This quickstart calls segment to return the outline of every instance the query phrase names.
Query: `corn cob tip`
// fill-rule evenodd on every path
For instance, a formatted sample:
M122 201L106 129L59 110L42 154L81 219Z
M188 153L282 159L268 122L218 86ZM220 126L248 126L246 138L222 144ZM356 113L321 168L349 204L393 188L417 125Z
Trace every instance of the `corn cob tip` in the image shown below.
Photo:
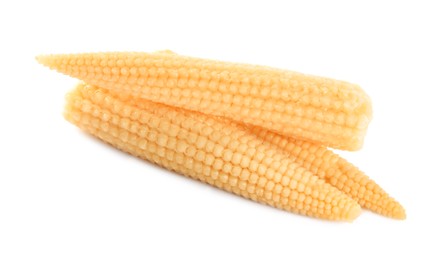
M45 66L50 66L51 62L50 59L51 61L50 56L52 55L39 55L35 57L36 61L41 64Z
M392 218L399 220L405 220L406 218L406 212L404 208L405 207L402 207L399 203L395 209L393 209L392 214Z
M66 64L65 63L67 57L74 57L78 55L62 54L40 54L42 55L37 55L35 58L38 63L45 66L62 73L66 73L63 68Z
M383 199L380 199L378 203L382 203L380 204L379 204L378 208L373 208L375 212L376 212L387 217L398 220L402 220L406 219L406 212L403 206L397 201L392 197L386 194L387 197ZM382 206L380 208L380 205L384 205Z
M40 63L41 63L41 60L45 58L43 57L47 55L38 55L36 56L35 57L36 61Z

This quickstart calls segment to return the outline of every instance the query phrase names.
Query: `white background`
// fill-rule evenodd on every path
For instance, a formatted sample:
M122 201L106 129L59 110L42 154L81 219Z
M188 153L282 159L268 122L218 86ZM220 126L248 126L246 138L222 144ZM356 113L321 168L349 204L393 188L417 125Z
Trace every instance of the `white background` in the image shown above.
M436 179L435 163L436 149L435 133L436 9L429 2L417 1L307 1L295 2L255 1L146 1L142 3L123 0L118 3L83 1L39 1L1 1L0 6L0 154L0 259L291 259L313 258L322 259L376 259L381 257L434 259ZM64 95L77 81L39 66L34 59L36 54L102 51L153 51L168 48L180 54L216 59L267 65L359 83L373 99L374 115L363 150L353 153L341 153L362 169L405 206L408 216L406 221L391 220L366 211L353 223L338 223L307 218L260 205L167 171L122 153L89 137L62 118Z

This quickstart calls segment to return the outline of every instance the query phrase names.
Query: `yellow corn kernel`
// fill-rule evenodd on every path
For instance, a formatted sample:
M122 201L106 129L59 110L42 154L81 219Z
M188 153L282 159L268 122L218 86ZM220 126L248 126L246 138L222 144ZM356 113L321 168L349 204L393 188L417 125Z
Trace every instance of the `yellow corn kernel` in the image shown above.
M356 85L341 81L267 67L216 61L182 56L166 52L150 53L122 53L97 53L66 55L49 55L36 57L39 62L61 72L109 90L119 90L151 101L201 112L207 114L226 117L235 121L263 127L283 135L319 143L334 148L349 150L357 150L362 146L367 127L371 118L371 104L368 96Z
M356 167L325 147L320 145L285 137L271 132L265 129L257 127L248 127L251 131L264 141L275 145L291 158L295 159L295 161L328 183L337 188L355 200L363 207L385 216L400 219L406 219L405 209L396 201L391 197L378 185Z
M86 131L122 150L180 173L242 196L283 209L305 215L334 220L352 220L360 214L360 206L350 198L283 155L275 153L276 147L263 141L240 125L225 119L221 119L128 96L119 94L85 84L81 84L67 96L67 105L65 111L66 119ZM251 155L248 160L269 170L275 161L279 161L285 168L274 169L274 176L268 179L265 173L250 170L248 166L241 166L242 160L234 160L233 156L226 160L223 153L220 158L213 154L214 148L220 145L220 140L226 136L230 137L230 142L225 148L228 153L237 154L241 152L238 148L248 143L264 156L260 159ZM296 182L302 191L277 181L286 178ZM199 149L197 141L199 137L207 138L206 147ZM179 129L177 136L171 135L173 127ZM210 135L203 135L203 128L209 128ZM325 208L335 208L334 212L318 207L323 204ZM231 170L223 170L226 164L230 165ZM233 174L233 169L240 169L238 174ZM120 119L115 121L110 120L113 116ZM266 163L271 156L273 154L270 164ZM279 174L284 177L280 178L273 177ZM209 155L212 161L206 162Z

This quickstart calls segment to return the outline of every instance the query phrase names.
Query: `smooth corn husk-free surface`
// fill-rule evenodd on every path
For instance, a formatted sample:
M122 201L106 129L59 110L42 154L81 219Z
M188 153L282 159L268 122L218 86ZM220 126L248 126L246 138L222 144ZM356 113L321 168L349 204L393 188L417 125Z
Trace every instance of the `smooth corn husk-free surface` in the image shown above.
M166 52L150 53L122 53L99 53L64 55L50 55L37 57L39 62L61 72L109 90L121 90L127 93L153 101L217 116L223 116L232 120L262 127L283 135L314 142L330 147L347 150L357 150L362 146L365 133L371 118L371 104L369 98L360 87L346 82L267 67L216 61L182 56Z
M88 132L122 150L172 170L250 199L282 209L305 215L334 220L352 220L360 214L360 207L356 202L332 186L302 167L291 158L277 149L274 145L263 141L245 127L230 121L147 101L123 94L110 92L104 89L81 84L68 95L65 113L66 119Z

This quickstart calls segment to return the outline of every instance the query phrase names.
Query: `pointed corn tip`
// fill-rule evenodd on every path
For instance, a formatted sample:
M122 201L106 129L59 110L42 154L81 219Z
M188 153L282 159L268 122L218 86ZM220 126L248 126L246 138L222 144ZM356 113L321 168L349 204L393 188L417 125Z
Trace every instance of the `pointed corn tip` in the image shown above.
M406 212L403 206L397 201L392 197L388 197L385 203L386 203L385 206L384 210L378 211L374 211L376 212L387 217L399 220L403 220L406 219Z
M405 220L406 218L406 212L404 208L399 204L398 203L398 207L395 208L392 213L392 218L399 220Z
M39 55L35 57L36 61L41 64L47 66L51 65L50 64L50 55Z

